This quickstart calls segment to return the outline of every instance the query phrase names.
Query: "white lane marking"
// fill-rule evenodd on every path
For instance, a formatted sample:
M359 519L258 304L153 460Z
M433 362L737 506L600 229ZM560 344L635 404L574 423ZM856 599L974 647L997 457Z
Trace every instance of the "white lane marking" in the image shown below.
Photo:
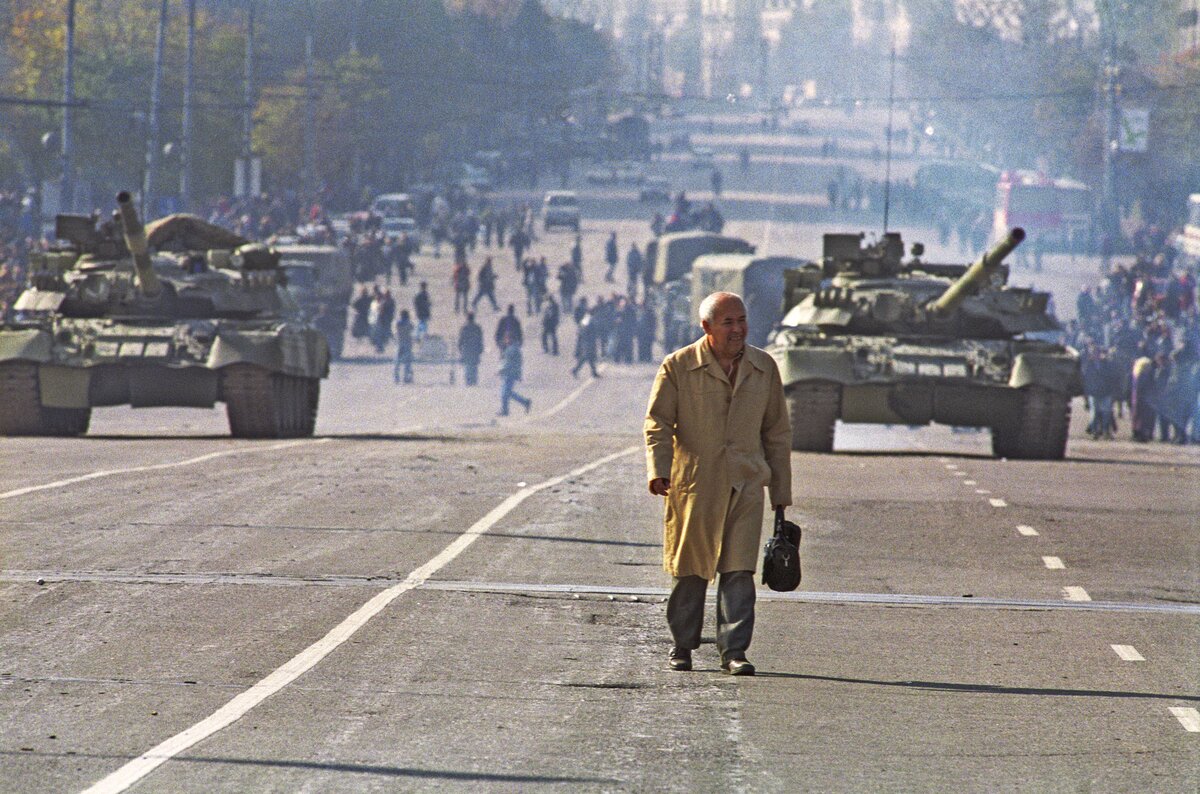
M973 486L977 484L977 481L972 479L967 479L969 480L964 480L963 483L965 485Z
M992 507L999 508L1003 508L1008 506L1005 500L1000 498L991 498L988 500Z
M1143 655L1139 653L1133 645L1113 644L1109 647L1124 661L1145 661Z
M1054 556L1042 556L1042 560L1046 568L1052 570L1062 570L1066 568L1061 558Z
M495 524L529 497L543 490L640 450L641 446L633 446L601 458L564 474L522 489L510 496L476 522L428 562L413 571L401 582L379 593L333 628L327 634L203 720L164 741L142 755L124 765L85 790L85 794L112 794L123 791L181 752L230 725L269 697L297 679L349 639L371 619L402 594L419 586L458 556Z
M1063 596L1065 600L1072 601L1092 601L1091 597L1083 587L1077 586L1067 586L1062 588Z
M990 494L991 492L990 490L984 489L976 489L974 493L982 495Z
M1017 531L1024 536L1038 536L1039 532L1031 526L1025 525L1017 525Z
M1187 732L1200 732L1200 713L1195 708L1185 707L1170 707L1170 712L1180 723Z
M949 463L949 459L945 457L939 457L939 462L945 463Z
M969 477L968 473L960 470L957 470L952 473L956 476L963 477Z
M542 417L548 417L556 414L580 396L584 391L590 387L596 382L596 378L591 378L581 384L558 403L546 411ZM596 371L603 372L606 365L602 364Z
M952 463L949 463L944 466L948 470L953 471L957 469L957 465Z
M30 486L0 493L0 500L13 498L40 491L60 488L86 481L123 474L146 472L193 465L218 458L240 454L272 451L305 445L325 443L332 439L327 438L309 439L266 446L250 446L210 453L189 459L165 463L98 471L66 479L34 486Z

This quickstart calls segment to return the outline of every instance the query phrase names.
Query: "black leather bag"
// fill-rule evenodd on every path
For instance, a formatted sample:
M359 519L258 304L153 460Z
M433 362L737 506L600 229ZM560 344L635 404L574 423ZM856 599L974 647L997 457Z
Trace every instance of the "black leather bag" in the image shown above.
M774 533L764 546L764 555L762 573L762 582L772 590L782 592L795 591L801 580L801 567L799 549L801 538L801 528L795 523L785 520L783 508L776 509Z

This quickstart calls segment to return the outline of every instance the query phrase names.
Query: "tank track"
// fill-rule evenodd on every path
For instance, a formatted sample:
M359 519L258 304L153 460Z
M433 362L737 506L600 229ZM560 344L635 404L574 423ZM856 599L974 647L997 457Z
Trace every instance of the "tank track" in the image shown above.
M226 410L232 436L239 438L289 438L310 436L314 433L319 396L319 379L278 374L251 364L234 364L222 371L222 397L226 404Z
M832 452L836 424L840 411L841 387L835 383L820 381L807 381L794 384L788 387L786 395L792 434L791 448L795 451Z
M55 408L41 406L37 364L32 363L16 362L0 365L0 436L77 436L86 433L90 422L91 409Z
M994 455L1011 459L1062 460L1065 456L1070 418L1070 397L1064 393L1036 386L1030 386L1023 390L1018 406L992 427L992 446Z

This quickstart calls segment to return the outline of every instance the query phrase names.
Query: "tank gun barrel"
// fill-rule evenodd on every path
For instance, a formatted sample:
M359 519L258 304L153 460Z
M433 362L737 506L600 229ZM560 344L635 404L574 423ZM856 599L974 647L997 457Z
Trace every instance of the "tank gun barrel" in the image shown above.
M125 242L132 255L137 277L138 288L144 296L151 297L157 296L161 290L161 285L152 265L145 230L138 216L129 193L123 190L116 197Z
M994 273L1007 255L1013 251L1025 238L1025 232L1021 227L1012 228L1006 237L986 252L936 299L928 304L929 309L940 315L948 314L958 308L977 286Z

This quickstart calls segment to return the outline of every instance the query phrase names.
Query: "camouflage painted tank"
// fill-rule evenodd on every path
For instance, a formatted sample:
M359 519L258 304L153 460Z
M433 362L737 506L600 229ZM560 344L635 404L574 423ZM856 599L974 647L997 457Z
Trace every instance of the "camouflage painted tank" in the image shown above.
M1081 392L1080 359L1073 349L1037 337L1060 328L1048 309L1048 293L1007 286L1003 259L1024 239L1024 231L1016 229L971 266L921 263L921 246L914 246L914 258L903 263L904 246L899 234L887 234L878 243L863 247L861 235L825 234L822 263L787 273L784 320L768 349L779 364L788 396L795 450L831 451L836 422L922 425L932 422L991 429L993 454L1007 458L1060 459L1065 455L1071 398Z
M192 216L172 216L143 228L127 192L120 194L114 220L98 224L96 217L59 215L56 236L71 246L33 257L29 281L0 330L0 435L77 435L87 432L92 407L121 405L207 407L224 401L233 437L294 437L312 435L317 412L320 379L328 375L329 349L322 333L299 319L297 307L285 289L278 253Z

